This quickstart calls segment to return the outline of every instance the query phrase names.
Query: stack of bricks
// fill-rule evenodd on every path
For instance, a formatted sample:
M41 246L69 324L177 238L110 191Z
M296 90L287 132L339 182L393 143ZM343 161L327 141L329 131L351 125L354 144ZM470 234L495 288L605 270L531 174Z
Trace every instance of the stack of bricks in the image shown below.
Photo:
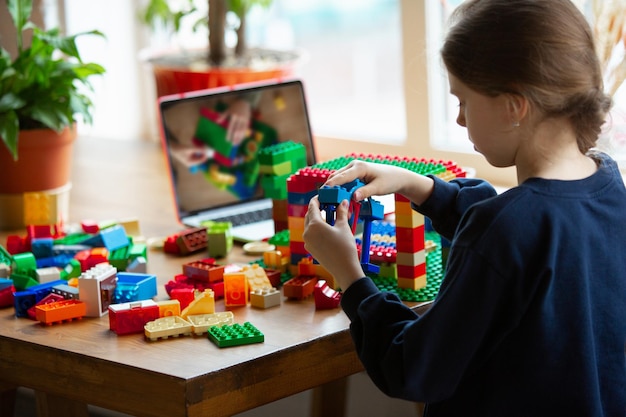
M288 216L287 208L288 204L287 195L287 180L291 174L295 173L298 169L306 167L307 163L306 158L306 149L303 144L290 141L287 141L270 146L261 149L258 154L260 165L259 172L263 175L261 179L261 185L264 191L264 195L273 200L273 218L276 232L288 229L288 224L287 220Z
M465 172L453 162L439 161L415 158L357 154L356 153L328 161L299 171L290 177L287 183L289 207L289 221L291 260L292 268L308 255L304 248L302 237L304 218L309 199L317 194L317 190L326 180L331 173L356 159L365 161L398 166L423 175L434 175L446 180L465 176ZM416 290L426 286L426 259L424 217L412 209L408 200L402 196L396 194L395 198L396 230L396 256L398 287ZM318 275L332 280L322 267L318 265Z
M295 276L298 272L297 266L301 260L309 256L308 252L304 248L303 234L304 230L304 217L308 209L308 204L311 198L317 195L318 190L324 183L332 171L328 169L323 169L308 167L299 170L287 180L288 202L289 251L290 255L290 270ZM320 268L318 275L328 278L329 282L333 282L333 278Z

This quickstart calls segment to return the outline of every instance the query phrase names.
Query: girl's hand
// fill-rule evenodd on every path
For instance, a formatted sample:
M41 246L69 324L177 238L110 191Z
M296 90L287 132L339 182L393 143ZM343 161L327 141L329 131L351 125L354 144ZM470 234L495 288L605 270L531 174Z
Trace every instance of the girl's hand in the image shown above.
M341 289L345 291L352 283L364 276L358 255L355 240L348 222L348 201L344 200L337 208L335 226L328 225L320 210L320 206L317 196L310 200L307 213L305 217L305 227L303 235L306 250L335 278Z
M356 179L362 180L365 184L354 192L353 197L354 201L360 201L371 196L381 196L393 193L397 193L401 194L418 205L423 203L431 194L433 186L433 180L429 178L397 166L354 160L344 167L331 174L325 184L329 186L334 186L346 184Z

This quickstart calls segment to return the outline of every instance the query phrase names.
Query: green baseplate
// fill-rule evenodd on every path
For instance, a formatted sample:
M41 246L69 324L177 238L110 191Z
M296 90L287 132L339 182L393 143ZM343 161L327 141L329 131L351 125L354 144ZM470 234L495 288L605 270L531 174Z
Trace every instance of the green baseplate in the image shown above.
M399 288L396 279L392 277L383 277L376 274L367 274L381 291L385 291L397 294L401 300L409 302L425 302L434 300L438 293L444 276L444 268L442 258L441 237L435 232L425 232L425 240L433 242L435 248L427 253L426 259L427 279L427 286L418 290ZM289 272L281 274L281 284L290 279L292 276ZM266 268L262 259L252 262Z

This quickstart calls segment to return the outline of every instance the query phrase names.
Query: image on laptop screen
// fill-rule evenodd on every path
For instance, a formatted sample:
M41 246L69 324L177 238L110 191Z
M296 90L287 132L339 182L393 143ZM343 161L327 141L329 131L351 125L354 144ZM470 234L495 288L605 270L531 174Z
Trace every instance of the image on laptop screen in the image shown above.
M258 153L260 149L287 141L303 144L306 150L306 165L313 165L315 161L312 136L302 83L298 79L251 86L205 90L179 95L162 97L159 101L163 146L167 154L174 197L178 215L181 222L189 226L199 226L203 220L232 221L232 215L238 213L248 214L258 210L265 211L265 220L271 219L271 200L264 198L259 167ZM247 224L255 220L242 220ZM236 220L233 226L240 226Z

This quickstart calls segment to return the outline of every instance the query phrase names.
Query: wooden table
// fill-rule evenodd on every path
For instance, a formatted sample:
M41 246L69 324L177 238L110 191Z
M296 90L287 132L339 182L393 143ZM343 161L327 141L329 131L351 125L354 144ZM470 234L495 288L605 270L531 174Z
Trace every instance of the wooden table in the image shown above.
M341 309L316 311L312 298L302 301L290 301L283 298L282 306L264 310L248 307L233 310L236 322L249 321L265 334L265 343L220 349L204 337L186 337L148 342L141 334L118 336L110 330L107 316L48 326L43 326L26 318L15 318L13 308L0 309L0 390L6 393L0 397L0 416L7 416L15 386L29 387L36 391L39 416L86 416L87 403L138 416L229 416L320 385L313 415L342 415L342 405L329 404L328 394L341 394L345 389L344 378L362 370L347 330L349 322ZM183 229L175 218L163 154L155 143L100 140L81 138L76 143L70 204L70 221L119 219L133 217L139 220L142 234L147 238L161 238ZM148 272L156 275L159 283L159 299L167 299L163 284L180 272L182 264L203 256L174 257L152 249L148 254ZM245 256L240 247L236 247L225 262L248 262L256 258ZM215 310L224 311L223 301L217 301ZM5 243L7 232L2 232L0 242Z

